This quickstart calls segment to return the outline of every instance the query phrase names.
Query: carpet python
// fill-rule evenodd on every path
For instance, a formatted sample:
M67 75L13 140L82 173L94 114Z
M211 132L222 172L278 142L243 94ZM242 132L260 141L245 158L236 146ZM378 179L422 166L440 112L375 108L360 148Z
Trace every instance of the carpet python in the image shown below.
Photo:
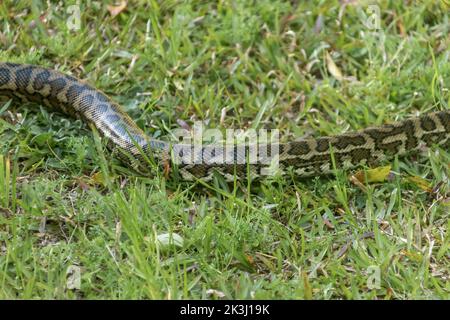
M256 150L256 157L276 159L278 171L285 172L289 170L300 177L329 174L336 168L347 169L362 165L371 166L386 160L428 147L438 146L446 150L450 149L450 110L439 111L408 119L403 121L339 135L305 139L286 143L270 143L255 149L249 144L243 146L235 145L218 147L213 145L203 145L200 149L190 144L171 143L148 137L124 111L121 107L101 91L74 77L49 69L31 65L0 62L0 95L43 104L94 125L100 134L107 139L109 148L116 152L123 161L134 168L145 168L152 161L165 170L175 168L185 180L211 180L215 171L228 181L249 176L256 177L262 175L267 163L246 161L250 151ZM190 161L180 161L180 159L190 159Z

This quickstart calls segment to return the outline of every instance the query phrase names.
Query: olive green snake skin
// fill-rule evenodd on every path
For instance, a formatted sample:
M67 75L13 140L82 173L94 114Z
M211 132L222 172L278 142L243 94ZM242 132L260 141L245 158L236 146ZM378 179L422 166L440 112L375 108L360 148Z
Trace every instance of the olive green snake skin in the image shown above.
M0 95L38 103L57 109L68 115L74 116L94 125L100 134L107 139L110 148L119 152L120 158L129 165L140 168L148 166L147 161L154 161L165 170L175 168L185 180L210 180L216 171L228 181L249 176L258 178L266 166L260 163L246 163L246 158L251 146L245 146L243 152L238 152L240 147L219 148L209 145L196 149L188 144L173 144L148 137L123 110L120 106L99 90L75 78L50 69L30 65L7 63L0 63ZM333 172L334 168L347 169L362 165L371 166L396 156L400 156L425 147L438 146L448 151L450 145L450 109L432 113L395 123L334 136L307 139L285 143L268 144L264 147L268 155L277 152L279 171L284 172L288 169L300 177L328 174ZM184 156L188 155L197 161L173 163L173 154ZM231 159L231 161L198 161L207 158L205 154L212 155L216 159Z

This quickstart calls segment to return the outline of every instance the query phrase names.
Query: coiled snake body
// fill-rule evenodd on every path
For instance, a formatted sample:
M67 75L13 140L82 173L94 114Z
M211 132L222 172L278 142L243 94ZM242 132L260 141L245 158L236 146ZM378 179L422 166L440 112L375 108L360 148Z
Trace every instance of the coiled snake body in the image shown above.
M173 154L189 157L195 161L182 161L175 165L185 180L210 180L215 170L228 180L232 180L236 177L259 176L265 166L257 162L252 163L245 161L252 146L245 146L243 152L239 152L239 147L222 148L206 145L196 149L188 144L173 144L148 137L122 109L119 105L102 92L75 78L50 69L29 65L6 63L0 63L0 96L6 96L39 103L61 110L65 114L81 118L95 126L102 136L106 137L110 148L116 150L127 163L136 163L143 168L150 157L163 167L165 163L172 167ZM436 145L446 149L450 148L450 109L432 113L395 123L334 136L307 139L281 144L268 144L262 148L270 155L277 151L279 169L284 173L289 166L300 177L332 173L334 167L346 169L362 165L372 165L396 155L402 155L425 146L430 147ZM206 161L205 154L212 155L215 160ZM218 159L231 159L231 161L215 161Z

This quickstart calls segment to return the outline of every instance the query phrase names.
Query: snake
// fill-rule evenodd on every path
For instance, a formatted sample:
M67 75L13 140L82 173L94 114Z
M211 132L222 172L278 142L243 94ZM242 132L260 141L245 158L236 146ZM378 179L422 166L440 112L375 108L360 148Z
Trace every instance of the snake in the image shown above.
M209 181L218 173L228 181L249 178L258 178L271 172L285 174L290 172L301 178L335 173L337 169L347 170L362 166L370 167L396 157L420 151L424 148L438 147L448 151L450 147L450 110L446 109L408 118L402 121L394 122L336 135L306 138L283 143L272 141L264 143L254 140L248 143L200 144L159 140L147 135L125 111L121 106L100 90L77 78L55 70L34 65L0 62L0 96L41 104L70 116L81 119L88 124L94 127L107 142L106 146L127 165L139 171L146 171L154 164L166 174L177 173L183 180L192 181L198 180Z

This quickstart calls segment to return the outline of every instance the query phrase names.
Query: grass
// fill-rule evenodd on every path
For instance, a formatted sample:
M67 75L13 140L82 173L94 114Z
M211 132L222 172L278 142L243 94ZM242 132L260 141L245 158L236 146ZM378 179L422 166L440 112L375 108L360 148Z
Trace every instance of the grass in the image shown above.
M112 157L86 124L34 105L5 101L0 107L0 298L99 299L222 299L450 299L449 150L431 150L423 154L393 160L391 177L385 182L359 185L349 179L351 172L340 172L334 177L299 180L294 177L268 179L252 185L245 182L227 185L216 179L211 185L165 180L162 174L143 178ZM378 31L362 17L369 14L370 2L318 1L167 1L132 1L114 18L101 1L82 1L80 31L68 29L70 0L48 8L47 1L3 1L0 5L0 61L31 63L59 69L85 79L117 100L151 137L168 137L181 119L191 126L197 120L213 128L279 128L285 141L298 137L335 134L405 118L430 111L450 108L449 20L448 9L444 1L379 2L380 22ZM80 268L80 288L69 286L73 279L67 270Z

